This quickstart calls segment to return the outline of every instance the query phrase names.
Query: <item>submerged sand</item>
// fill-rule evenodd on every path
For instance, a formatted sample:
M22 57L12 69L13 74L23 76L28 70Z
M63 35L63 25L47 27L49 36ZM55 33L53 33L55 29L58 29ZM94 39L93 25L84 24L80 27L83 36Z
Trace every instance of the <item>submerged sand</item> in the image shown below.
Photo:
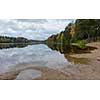
M92 79L95 80L100 79L100 42L96 42L94 43L90 43L86 45L96 47L98 48L92 51L90 52L92 53L76 54L70 56L78 58L84 58L88 59L88 63L76 64L67 65L66 67L55 69L53 69L45 67L33 66L33 64L28 64L20 65L16 65L20 68L19 69L12 71L4 73L0 75L0 79L10 79L8 80L16 79L18 76L22 71L33 70L40 71L41 73L42 74L38 76L40 77L36 77L34 78L31 73L30 77L31 75L30 79L45 80L69 80L67 79L72 80L77 80L75 79L80 80L78 79L85 80L89 80L87 79L92 80ZM27 76L25 75L21 76L23 77Z

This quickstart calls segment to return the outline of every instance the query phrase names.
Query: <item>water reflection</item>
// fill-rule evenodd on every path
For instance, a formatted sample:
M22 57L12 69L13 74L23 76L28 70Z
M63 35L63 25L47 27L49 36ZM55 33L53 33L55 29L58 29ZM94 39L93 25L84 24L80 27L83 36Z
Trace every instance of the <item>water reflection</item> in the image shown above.
M22 48L28 46L28 44L26 43L22 44L24 43L0 43L0 49L4 49L13 48Z
M63 44L58 43L54 43L52 44L48 44L48 47L52 49L53 50L55 50L61 53L62 54L64 54L64 56L69 62L80 63L88 63L89 60L85 58L79 58L73 57L70 55L77 54L90 53L91 53L92 50L97 49L96 47L92 47L88 46L83 49L82 49L75 47L71 46L69 47Z
M80 54L87 53L91 53L92 50L97 49L94 47L87 47L83 49L80 49L76 47L69 47L64 45L64 44L57 43L53 43L51 44L47 44L47 46L53 50L55 50L59 52L64 55L64 57L68 60L66 61L77 63L84 63L88 62L88 59L84 58L79 58L73 57L70 55L75 54ZM16 48L22 48L28 46L28 44L27 43L21 44L23 43L19 44L21 43L0 43L0 49ZM36 45L35 43L34 45Z

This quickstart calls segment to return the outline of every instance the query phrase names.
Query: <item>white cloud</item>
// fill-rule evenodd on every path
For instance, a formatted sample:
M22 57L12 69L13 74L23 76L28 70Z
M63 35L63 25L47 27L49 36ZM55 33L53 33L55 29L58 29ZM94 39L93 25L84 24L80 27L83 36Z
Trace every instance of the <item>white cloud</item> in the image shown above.
M0 35L4 35L16 37L19 36L24 37L30 39L45 39L51 35L52 34L54 34L59 32L63 30L64 30L65 26L66 27L69 22L73 21L74 20L62 19L2 19L4 20L0 20Z

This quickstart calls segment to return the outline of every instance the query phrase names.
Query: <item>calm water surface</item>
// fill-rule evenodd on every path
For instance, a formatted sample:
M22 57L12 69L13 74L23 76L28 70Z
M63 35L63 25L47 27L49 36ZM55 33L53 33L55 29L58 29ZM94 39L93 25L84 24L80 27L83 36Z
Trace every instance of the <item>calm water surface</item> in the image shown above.
M21 48L16 48L0 49L0 72L3 73L1 72L6 72L12 69L13 69L14 66L20 64L31 63L35 66L40 66L43 67L41 66L45 67L43 66L48 67L59 67L66 66L66 64L70 64L70 62L65 59L64 55L59 52L51 50L49 47L43 44L39 44L37 45L28 45L27 47Z
M26 46L28 45L23 45L15 44L17 45L9 44L2 44L4 45L0 45L0 73L3 73L8 72L12 70L17 69L16 66L16 65L23 64L28 64L32 63L34 67L35 66L43 67L54 68L60 68L65 67L70 64L83 62L86 60L83 58L75 58L70 56L70 54L83 53L88 53L94 48L89 48L86 50L68 49L70 48L54 47L56 46L51 47L44 44L30 45Z

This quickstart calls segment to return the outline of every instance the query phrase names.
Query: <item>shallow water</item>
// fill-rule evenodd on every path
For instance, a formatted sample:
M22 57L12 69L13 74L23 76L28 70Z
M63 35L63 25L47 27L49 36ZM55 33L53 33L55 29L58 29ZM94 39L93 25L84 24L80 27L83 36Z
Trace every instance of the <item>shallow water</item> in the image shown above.
M16 65L25 64L30 64L30 63L34 65L32 66L46 67L55 69L58 68L62 68L67 66L68 65L75 63L86 63L84 62L88 60L83 58L77 58L69 56L72 54L81 53L90 53L90 50L94 49L92 47L91 49L89 48L84 50L74 49L70 48L72 49L67 48L55 47L57 48L53 47L53 48L44 44L28 45L18 45L18 44L13 46L13 44L8 45L7 43L5 46L0 46L1 47L3 47L0 50L0 74L3 73L18 69L18 66Z
M52 50L45 45L43 44L39 44L37 45L30 45L26 47L22 48L14 48L4 49L0 49L0 73L3 73L11 70L14 69L15 65L22 64L32 63L35 66L40 66L55 67L59 67L67 65L65 64L70 64L70 62L69 62L65 59L64 55L59 53L60 52L54 51Z
M20 75L17 75L16 80L25 80L30 79L28 80L34 79L42 76L40 75L42 74L41 71L29 69L27 70L22 71L18 74Z

